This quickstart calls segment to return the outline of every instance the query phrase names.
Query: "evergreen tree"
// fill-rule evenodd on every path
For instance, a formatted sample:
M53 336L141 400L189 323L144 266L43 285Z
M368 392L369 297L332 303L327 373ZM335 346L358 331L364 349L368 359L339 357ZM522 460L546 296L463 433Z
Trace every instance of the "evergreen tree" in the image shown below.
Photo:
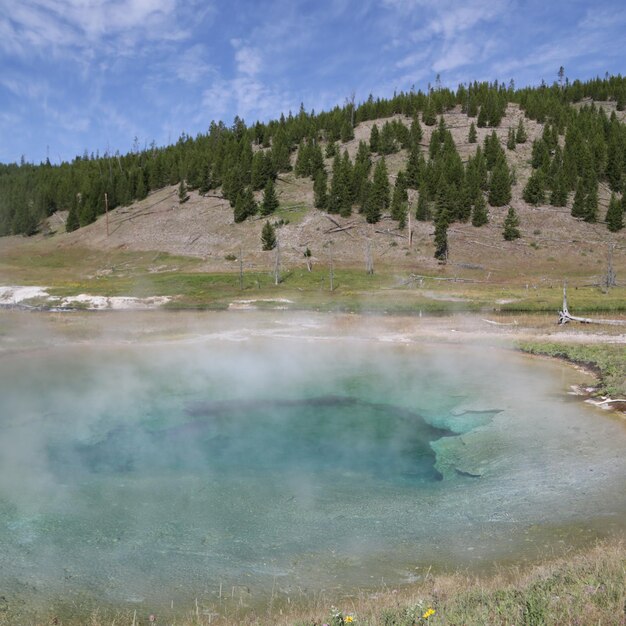
M495 130L491 134L486 136L484 142L484 156L488 170L492 170L499 158L506 158L504 153Z
M342 142L345 143L353 139L354 139L354 131L352 125L347 119L343 124L341 128L341 132L340 137Z
M382 128L379 139L377 152L383 155L388 155L397 151L395 143L395 136L392 125L386 121Z
M541 204L545 201L545 193L544 176L542 170L534 170L531 175L523 191L523 198L528 203L537 206Z
M491 177L489 191L489 204L492 206L503 206L510 202L511 198L511 186L510 173L504 157L500 157L494 166Z
M368 201L366 205L366 218L369 223L375 223L380 220L383 211L389 207L389 183L386 165L384 157L377 162L374 172L372 186L368 196Z
M332 158L336 156L337 152L337 147L334 141L329 141L326 146L325 153L325 157L328 158Z
M509 207L508 213L504 223L503 236L505 240L510 241L521 237L519 229L519 220L513 207Z
M612 193L606 216L606 221L608 229L612 232L616 232L620 230L624 227L623 216L623 209L624 199L620 202L617 198L614 193ZM626 193L623 197L626 198Z
M531 162L533 169L540 169L548 170L550 163L550 151L547 144L543 139L533 141Z
M314 180L314 207L323 210L327 209L328 201L327 184L327 175L325 169L322 168L316 172Z
M416 219L420 221L429 221L431 218L431 214L429 205L428 201L424 192L420 191L417 204L416 211Z
M516 143L521 144L525 143L527 140L527 135L525 127L522 119L520 119L518 125L516 133L516 138L515 136Z
M480 110L477 119L477 126L481 128L483 128L487 126L488 120L488 116L487 111L485 105L484 105L480 107Z
M472 226L479 227L488 223L488 212L486 203L482 192L478 191L476 195L474 200L474 204L472 214Z
M585 222L591 223L595 223L597 221L598 201L598 197L597 184L587 195L585 199L584 210L584 214L583 218Z
M562 168L557 175L553 185L553 188L550 197L550 205L557 207L564 207L567 205L568 195L567 181Z
M471 118L477 116L478 112L478 104L476 98L472 95L469 96L467 107L467 116Z
M182 179L181 179L178 190L178 194L179 204L182 204L186 202L189 198L189 196L187 192L187 188L184 180Z
M509 128L507 142L507 149L513 151L511 150L515 150L516 146L516 137L515 132L513 128Z
M278 208L279 204L273 180L269 178L265 187L260 211L262 216L267 216L274 212Z
M200 185L198 190L201 195L208 193L212 188L211 183L211 168L209 163L205 162L201 170L201 176Z
M477 133L475 125L473 121L470 126L468 137L468 142L471 143L476 143L477 141Z
M309 175L314 179L315 175L319 170L324 168L324 157L322 153L321 146L316 142L312 147L310 152L309 169Z
M585 193L583 184L581 179L577 184L576 190L572 207L571 212L572 217L583 218L585 214Z
M619 192L622 188L622 184L624 175L625 155L625 147L623 141L620 141L617 130L610 139L607 155L606 176L612 191Z
M423 136L422 128L417 115L413 120L410 129L410 140L412 146L418 146L422 140Z
M391 215L392 219L400 221L404 215L406 217L406 206L408 199L406 177L405 172L401 170L397 176L393 192L391 206Z
M243 222L246 218L255 214L258 208L254 198L252 190L249 186L240 191L235 203L234 212L234 221L237 223Z
M407 186L413 189L417 189L420 184L423 158L420 152L419 144L413 144L411 148L408 156L406 177L407 175Z
M378 153L379 151L380 139L380 135L378 127L375 123L371 129L370 136L369 145L371 153Z
M266 221L262 229L261 235L262 247L262 251L269 251L275 248L277 244L276 234L274 226L268 221Z
M422 114L422 120L425 125L430 126L435 125L436 121L436 110L433 102L433 98L431 95L428 99L427 104Z
M449 225L449 218L446 209L439 209L435 223L434 240L435 238L435 258L446 263L448 256L448 240L447 233Z
M141 169L138 171L137 184L135 195L136 200L142 200L146 198L148 194L147 186L146 186L144 173Z
M78 199L75 194L67 217L65 227L67 232L71 232L79 228L80 226L78 211Z
M310 174L311 145L307 141L303 141L300 145L298 149L294 171L295 175L298 177L302 177L309 176Z

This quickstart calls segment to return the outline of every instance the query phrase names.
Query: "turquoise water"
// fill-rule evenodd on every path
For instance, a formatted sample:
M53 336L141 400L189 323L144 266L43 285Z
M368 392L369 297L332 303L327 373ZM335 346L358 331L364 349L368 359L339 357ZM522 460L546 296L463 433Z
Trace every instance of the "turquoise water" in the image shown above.
M564 399L565 368L484 347L379 343L344 339L310 341L300 337L242 337L230 342L218 336L109 346L104 343L64 345L16 353L0 353L0 584L12 598L47 600L56 596L86 598L91 602L151 606L212 600L221 586L242 602L252 602L272 589L285 596L322 589L343 589L411 581L428 567L462 567L536 555L575 540L586 540L623 529L626 498L625 428L619 421Z

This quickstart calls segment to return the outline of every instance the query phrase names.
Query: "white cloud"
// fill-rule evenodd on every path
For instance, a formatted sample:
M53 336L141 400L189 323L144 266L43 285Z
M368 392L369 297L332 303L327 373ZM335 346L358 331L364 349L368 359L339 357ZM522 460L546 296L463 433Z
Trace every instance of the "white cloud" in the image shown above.
M437 72L442 72L466 65L475 61L478 54L478 49L475 44L464 41L457 41L445 49L443 53L432 66L432 69Z
M236 48L235 57L238 72L247 76L253 76L259 73L262 64L259 51L251 47L242 46Z
M60 55L90 52L95 46L105 53L118 54L128 50L145 41L159 42L170 41L180 41L190 35L183 26L181 17L187 7L183 7L181 0L19 0L0 0L0 44L8 54L28 55L35 53L41 55Z

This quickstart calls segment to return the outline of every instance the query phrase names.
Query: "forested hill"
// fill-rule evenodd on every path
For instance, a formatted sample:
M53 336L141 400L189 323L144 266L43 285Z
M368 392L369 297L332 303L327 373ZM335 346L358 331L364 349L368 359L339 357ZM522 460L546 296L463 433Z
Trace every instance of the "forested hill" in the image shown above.
M136 150L124 155L83 156L59 165L27 163L0 165L0 236L36 233L43 219L60 210L68 211L66 227L69 232L91 223L108 208L128 205L165 186L179 184L180 201L184 203L188 188L229 199L237 223L256 213L271 215L277 204L273 183L279 174L293 169L296 176L311 178L315 208L344 216L359 211L373 224L386 212L404 229L408 211L419 220L435 220L436 255L443 259L447 253L446 230L453 221L471 221L477 228L488 219L487 206L508 206L516 174L509 157L520 143L528 141L524 120L509 129L506 145L489 131L482 142L476 142L476 128L498 128L510 102L519 106L527 119L541 123L544 130L532 145L532 174L523 188L523 200L532 205L546 204L570 208L573 217L590 222L605 220L610 231L623 228L626 191L626 130L621 113L626 105L626 79L619 76L582 82L559 81L550 86L519 89L496 82L462 85L455 91L444 88L396 94L388 99L373 99L320 113L301 111L270 122L248 126L237 117L231 127L213 121L205 135L181 136L175 145ZM463 161L441 115L454 109L472 119L466 141L477 144L475 152ZM361 141L353 160L341 145L354 139L354 130L361 122L375 120L368 141ZM398 151L407 156L405 163L391 186L384 157ZM607 210L598 211L598 185L608 185L611 195ZM516 213L509 209L508 236L516 237ZM426 143L423 125L435 127ZM409 188L419 191L410 195L415 202L409 206Z

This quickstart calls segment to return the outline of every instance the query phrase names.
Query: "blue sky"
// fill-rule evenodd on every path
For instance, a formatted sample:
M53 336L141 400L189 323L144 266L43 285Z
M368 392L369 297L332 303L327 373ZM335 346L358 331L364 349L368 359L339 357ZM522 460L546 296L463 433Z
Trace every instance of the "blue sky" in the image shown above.
M175 141L183 131L192 135L205 131L213 118L230 124L236 113L250 123L276 117L282 112L297 111L301 101L307 110L322 110L344 102L354 91L358 102L371 94L388 97L395 89L426 88L440 73L442 84L452 86L472 80L514 80L518 86L553 81L561 64L570 79L625 72L626 6L622 0L583 2L572 0L258 0L0 0L0 162L18 161L22 155L30 162L69 160L85 151L129 151L136 136L141 147L154 141L159 145Z

